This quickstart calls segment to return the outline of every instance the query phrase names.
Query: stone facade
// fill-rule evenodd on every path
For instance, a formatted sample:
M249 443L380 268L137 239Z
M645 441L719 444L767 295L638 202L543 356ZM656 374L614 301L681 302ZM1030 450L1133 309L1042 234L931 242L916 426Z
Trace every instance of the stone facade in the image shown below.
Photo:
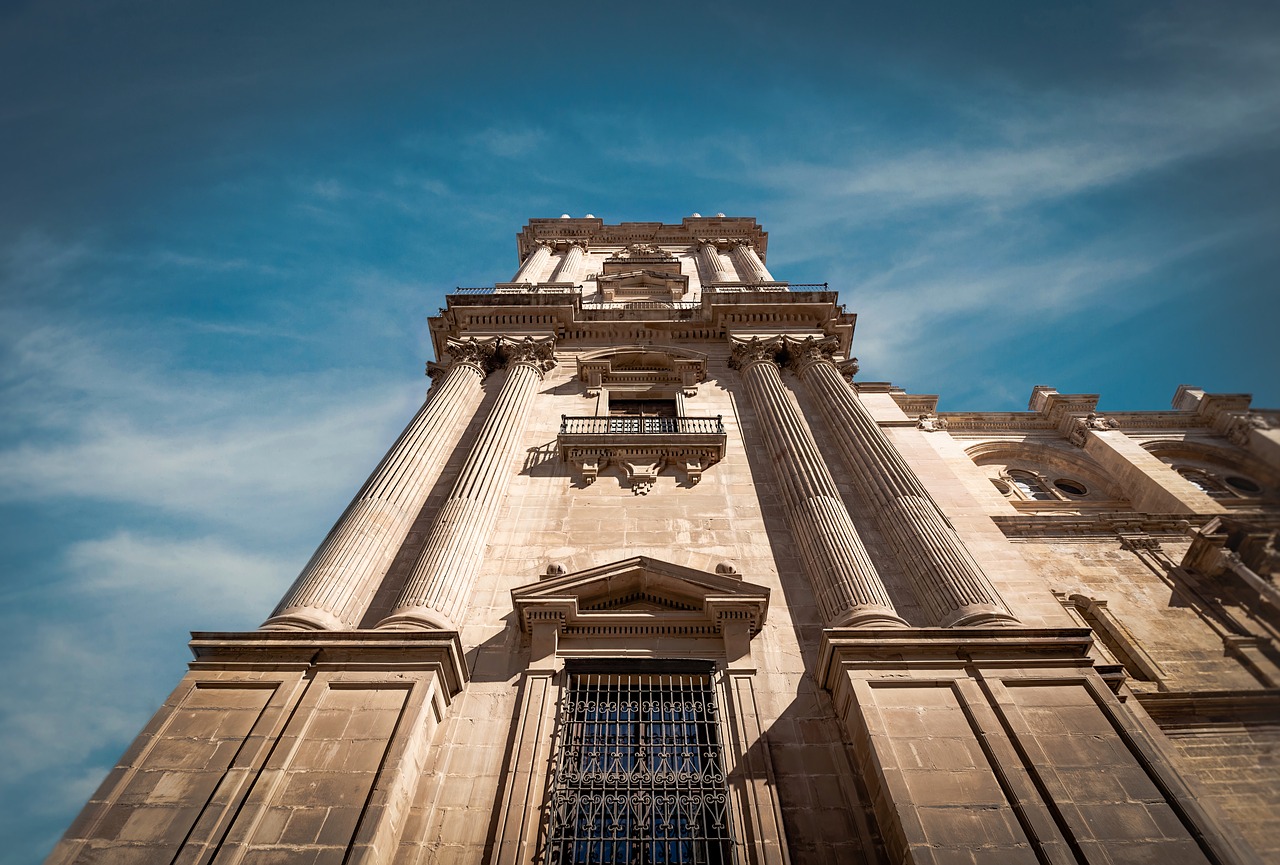
M1097 413L1097 398L1035 387L1027 412L937 412L937 399L854 378L854 320L827 286L778 282L766 267L768 237L752 219L695 216L675 224L533 219L518 236L519 268L510 282L457 291L430 324L437 357L427 401L258 632L194 634L191 670L53 850L50 863L501 863L680 860L752 863L1280 863L1280 413L1251 408L1249 396L1179 388L1170 411ZM613 696L635 686L655 705L672 693L684 726L633 719L650 709ZM594 734L609 735L604 769L568 758Z

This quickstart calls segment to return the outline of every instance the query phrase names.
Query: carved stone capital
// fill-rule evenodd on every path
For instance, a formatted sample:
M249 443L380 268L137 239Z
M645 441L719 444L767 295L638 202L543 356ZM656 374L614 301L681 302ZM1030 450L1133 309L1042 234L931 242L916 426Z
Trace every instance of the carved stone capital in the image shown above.
M555 338L536 339L531 336L526 336L521 341L503 340L498 351L504 366L511 367L521 363L530 365L541 374L555 366L554 352Z
M787 364L802 376L815 364L824 362L834 363L833 357L840 349L839 340L833 336L818 337L810 336L803 339L787 338L784 343L787 350Z
M736 369L744 370L757 363L768 362L778 366L778 357L783 349L783 342L781 337L770 337L762 339L758 336L754 336L749 339L740 340L736 338L732 344L732 356L730 360L730 366Z
M446 368L458 364L467 364L477 367L484 375L495 369L496 351L496 342L491 340L480 341L473 337L462 340L448 340L446 344L449 360Z
M853 357L846 360L840 361L835 363L836 367L843 377L850 380L860 371L860 363L858 358Z

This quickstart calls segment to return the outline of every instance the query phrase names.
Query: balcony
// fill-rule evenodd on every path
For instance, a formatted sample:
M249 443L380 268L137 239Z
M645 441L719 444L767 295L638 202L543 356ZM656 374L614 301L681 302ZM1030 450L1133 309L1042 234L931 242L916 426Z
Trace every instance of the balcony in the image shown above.
M625 435L725 435L722 416L710 417L676 417L604 416L571 417L562 415L560 436Z
M657 478L665 469L672 468L684 474L688 486L697 485L703 471L723 458L727 439L722 417L563 416L557 441L562 459L578 467L584 486L594 483L601 470L613 465L622 469L634 495L645 495L651 490Z

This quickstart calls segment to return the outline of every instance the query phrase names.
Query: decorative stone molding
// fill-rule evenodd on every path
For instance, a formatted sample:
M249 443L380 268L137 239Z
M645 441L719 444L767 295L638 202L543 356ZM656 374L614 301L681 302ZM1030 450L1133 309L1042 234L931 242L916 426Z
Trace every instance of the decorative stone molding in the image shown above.
M948 422L945 418L941 418L931 412L926 412L919 415L916 426L922 431L929 432L945 431L948 426Z
M778 358L782 351L782 337L767 337L762 339L757 335L744 340L734 340L731 345L732 356L729 362L732 369L744 370L757 363L770 363L776 368L778 364Z
M498 359L502 365L509 367L519 364L525 364L535 369L540 375L555 366L554 348L555 339L537 339L532 336L526 336L519 340L500 340L498 346Z
M1070 431L1067 437L1071 443L1079 447L1086 446L1089 431L1106 431L1118 429L1120 425L1116 421L1099 415L1095 412L1090 412L1084 417L1076 417L1071 420Z
M1233 415L1226 425L1225 434L1229 441L1238 447L1247 448L1250 443L1250 433L1254 430L1268 430L1273 428L1272 423L1265 415L1255 412L1247 412L1242 414Z
M710 573L645 556L635 557L540 581L512 590L512 603L525 634L531 636L536 615L550 611L556 614L561 636L614 633L649 634L671 637L721 634L725 621L744 620L752 637L761 630L767 615L770 589L743 581L741 574Z

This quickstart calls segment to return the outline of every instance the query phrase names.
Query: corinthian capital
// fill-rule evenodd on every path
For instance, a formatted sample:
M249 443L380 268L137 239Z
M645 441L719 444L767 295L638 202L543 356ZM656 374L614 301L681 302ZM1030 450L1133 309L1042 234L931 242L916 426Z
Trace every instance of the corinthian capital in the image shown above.
M520 340L503 340L500 349L501 358L508 367L521 363L529 364L540 372L544 372L555 366L554 353L555 341L554 337L536 339L530 335Z
M448 340L446 346L450 366L459 363L464 363L473 365L487 373L493 369L496 347L494 341L490 340L480 341L473 337L462 340Z
M803 339L786 338L785 343L788 357L787 362L797 373L802 375L816 363L825 362L833 362L833 356L840 350L839 339L833 336L814 337L809 336Z
M749 339L734 339L732 346L732 356L729 364L735 369L744 369L757 362L766 361L777 365L777 359L783 348L782 339L778 337L770 337L762 340L759 336L754 336Z

